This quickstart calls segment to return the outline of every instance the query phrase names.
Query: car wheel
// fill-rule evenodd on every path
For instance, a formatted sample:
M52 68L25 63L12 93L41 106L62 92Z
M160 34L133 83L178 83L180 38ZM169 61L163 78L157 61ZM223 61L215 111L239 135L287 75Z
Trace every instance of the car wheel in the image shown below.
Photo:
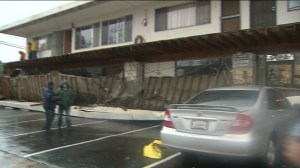
M266 152L264 157L263 159L263 163L264 167L270 168L274 168L279 167L279 159L280 155L279 154L277 145L275 140L273 139L275 138L273 138L269 140L266 148Z

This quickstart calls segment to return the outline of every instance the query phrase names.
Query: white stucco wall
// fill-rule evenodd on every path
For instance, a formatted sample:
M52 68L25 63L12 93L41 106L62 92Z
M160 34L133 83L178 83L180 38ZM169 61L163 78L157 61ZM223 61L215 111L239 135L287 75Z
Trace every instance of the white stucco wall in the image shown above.
M186 3L188 2L176 1L162 1L153 3L146 6L142 6L135 10L136 13L133 24L134 25L133 36L134 38L138 35L142 35L147 42L167 39L171 39L175 38L191 36L198 35L208 34L220 32L221 29L220 24L220 18L221 14L220 5L221 5L220 1L211 1L211 23L207 24L188 27L162 31L155 32L155 9L163 7L173 6L179 4ZM146 17L148 21L147 27L143 26L142 22Z
M288 8L288 1L286 0L277 0L277 24L285 24L297 22L300 22L300 9L294 10L289 11Z
M248 0L243 0L241 1L240 2L240 15L241 21L240 19L241 23L240 21L241 25L241 29L243 30L244 29L249 29L250 27L250 1Z
M136 36L139 35L143 36L146 42L170 39L190 36L217 33L221 31L221 23L220 19L221 15L221 1L211 1L211 23L207 24L169 30L155 32L154 28L155 24L155 9L172 6L185 3L189 1L161 1L135 2L135 3L128 1L123 2L116 1L106 2L104 7L100 5L98 10L92 12L86 11L86 18L74 23L74 27L79 27L89 25L96 23L101 23L102 21L119 18L128 15L133 15L133 20L132 41L120 44L108 45L85 49L75 50L75 28L73 28L72 49L72 53L97 49L121 46L133 44ZM300 21L300 10L288 11L288 1L277 0L277 24L286 24ZM244 0L240 2L241 29L250 29L250 0ZM41 31L31 35L31 37L41 36L53 32L51 31L63 30L65 27L56 27L57 29ZM148 22L147 26L142 25L145 18ZM44 56L50 56L50 52L41 54ZM70 26L72 20L69 20L66 26ZM100 45L101 43L101 26L100 28Z
M74 43L75 38L73 38L72 47L72 52L76 52L87 51L93 49L115 47L124 45L133 44L136 36L140 35L144 38L146 42L177 38L190 36L207 34L220 32L221 29L220 24L220 20L221 12L220 7L221 3L218 1L211 1L211 23L207 24L169 30L155 32L154 28L155 24L155 9L181 4L188 3L188 1L167 1L153 2L143 5L137 6L131 6L125 10L121 10L117 12L109 13L105 15L98 16L97 17L95 13L91 18L75 24L77 25L74 26L79 27L89 25L98 22L119 18L128 15L133 15L133 20L132 41L126 43L109 45L101 46L93 48L76 50L74 46L75 42ZM148 24L145 27L143 24L143 19L147 19ZM73 37L75 37L75 29L73 29Z

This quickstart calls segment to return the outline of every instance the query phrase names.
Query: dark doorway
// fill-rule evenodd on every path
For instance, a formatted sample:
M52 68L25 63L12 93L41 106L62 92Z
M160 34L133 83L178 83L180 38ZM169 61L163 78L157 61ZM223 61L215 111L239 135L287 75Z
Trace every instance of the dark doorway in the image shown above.
M251 16L250 14L251 20L251 28L268 27L275 25L276 25L276 1L274 0L262 0L264 1L256 0L251 0L250 2L251 12Z

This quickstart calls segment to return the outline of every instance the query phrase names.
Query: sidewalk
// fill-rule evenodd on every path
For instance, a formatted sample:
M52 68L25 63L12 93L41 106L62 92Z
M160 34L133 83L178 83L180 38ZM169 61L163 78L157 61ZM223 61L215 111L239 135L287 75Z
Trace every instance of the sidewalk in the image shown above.
M48 166L44 164L38 162L32 161L34 160L27 159L11 154L1 151L0 152L0 162L3 167L8 168L20 168L20 164L22 168L51 168L51 166Z
M88 118L99 119L125 120L151 120L155 121L159 120L163 120L164 116L164 112L162 111L141 110L133 109L129 109L125 110L119 107L106 107L102 106L90 107L84 107L72 106L71 113L72 116ZM28 110L44 112L42 105L35 102L24 102L12 101L14 100L9 101L5 100L6 101L0 101L0 106L9 107L20 109L24 109Z

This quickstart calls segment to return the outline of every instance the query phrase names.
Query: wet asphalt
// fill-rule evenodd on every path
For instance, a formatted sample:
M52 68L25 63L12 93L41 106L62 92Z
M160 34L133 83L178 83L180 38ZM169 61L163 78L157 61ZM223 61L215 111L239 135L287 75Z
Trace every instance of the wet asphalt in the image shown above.
M38 112L17 110L0 107L0 150L6 152L42 163L46 164L50 167L56 167L75 168L79 167L94 168L140 168L156 162L159 160L148 158L143 156L143 148L154 140L160 139L159 132L161 128L161 122L137 121L124 121L100 120L72 117L72 130L65 128L59 130L56 128L57 120L55 119L52 125L52 134L46 133L42 130L44 122L44 113ZM164 158L175 153L177 151L168 150L164 149Z
M179 152L168 148L162 148L162 159L153 159L143 156L143 148L154 140L159 140L160 136L161 122L145 121L125 121L90 119L84 118L72 117L72 130L65 128L58 130L56 126L57 120L55 119L52 125L52 134L45 133L42 129L44 122L45 114L41 112L25 111L0 107L0 151L6 152L44 164L48 167L77 168L149 168L201 168L224 167L232 168L237 167L249 168L256 167L253 162L245 162L229 161L222 158L213 158L188 156L180 154ZM291 168L292 167L283 165L279 167ZM0 165L0 167L5 167L5 165Z

